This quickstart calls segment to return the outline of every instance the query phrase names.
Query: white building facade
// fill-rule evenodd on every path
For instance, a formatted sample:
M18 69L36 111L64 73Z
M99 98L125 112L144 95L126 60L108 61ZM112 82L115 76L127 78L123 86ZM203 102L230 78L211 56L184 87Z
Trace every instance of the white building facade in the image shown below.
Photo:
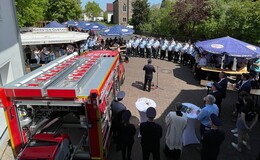
M24 75L25 73L25 65L23 60L24 56L21 45L20 34L18 26L15 7L14 2L14 0L1 0L0 3L0 87ZM0 148L7 134L6 124L5 119L4 113L1 102L0 100Z

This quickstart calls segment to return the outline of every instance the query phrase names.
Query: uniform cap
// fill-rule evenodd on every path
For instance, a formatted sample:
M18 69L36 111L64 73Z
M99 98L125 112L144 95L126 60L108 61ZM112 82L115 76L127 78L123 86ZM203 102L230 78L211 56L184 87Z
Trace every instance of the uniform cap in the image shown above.
M130 111L129 110L125 110L124 112L123 110L122 119L124 122L128 122L131 116L132 116Z
M215 86L218 91L221 91L222 89L222 87L219 83L215 82L211 85Z
M148 63L151 63L153 61L150 59L148 59Z
M123 91L119 91L117 95L117 99L123 99L125 96L125 92Z
M147 117L150 118L155 118L156 114L156 112L155 108L151 107L149 107L146 112Z
M212 123L216 126L221 126L222 124L222 123L216 114L211 114L210 116Z

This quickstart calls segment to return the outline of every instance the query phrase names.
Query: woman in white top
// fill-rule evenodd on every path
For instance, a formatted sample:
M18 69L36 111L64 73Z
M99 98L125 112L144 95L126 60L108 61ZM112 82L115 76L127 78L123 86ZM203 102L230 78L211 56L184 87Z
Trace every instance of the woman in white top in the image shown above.
M40 59L41 55L40 57L40 50L36 47L34 50L34 54L36 61L37 59L37 64L40 64L41 57Z

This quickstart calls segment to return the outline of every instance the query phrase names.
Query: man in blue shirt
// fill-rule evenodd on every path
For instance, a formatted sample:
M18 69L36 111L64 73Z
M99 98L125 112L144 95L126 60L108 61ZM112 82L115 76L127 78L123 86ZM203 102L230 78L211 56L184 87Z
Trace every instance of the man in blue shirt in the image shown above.
M199 109L197 114L198 114L197 118L200 122L200 133L202 137L205 131L210 129L210 115L213 114L217 115L218 117L219 111L218 107L215 103L216 100L214 96L212 95L206 95L208 96L204 97L205 107L200 110L202 111L199 111Z

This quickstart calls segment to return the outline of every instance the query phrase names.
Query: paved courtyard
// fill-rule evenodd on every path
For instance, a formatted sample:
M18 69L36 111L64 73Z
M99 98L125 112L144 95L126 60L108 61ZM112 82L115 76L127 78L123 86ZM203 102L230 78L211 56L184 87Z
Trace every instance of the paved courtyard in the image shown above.
M147 63L147 59L141 58L130 58L130 63L125 64L126 70L126 79L121 89L126 92L126 96L123 101L123 102L136 118L139 118L139 112L135 107L135 103L138 98L145 97L152 99L157 103L156 111L157 110L156 122L162 125L163 129L163 136L166 132L166 128L164 122L165 117L169 111L173 110L173 105L177 102L189 102L197 105L198 106L203 106L203 97L207 94L206 88L199 85L199 82L193 79L193 75L189 67L162 60L154 59L152 63L158 72L154 73L154 85L158 84L158 88L153 90L150 92L146 92L142 90L142 86L144 78L144 71L142 70L143 66ZM252 149L250 152L244 148L242 153L237 152L231 145L232 140L236 142L236 138L229 131L235 127L235 123L231 121L231 116L237 96L236 92L232 91L228 91L227 98L223 100L222 107L223 109L221 117L223 121L222 129L226 132L226 139L222 145L218 160L255 160L260 150L260 123L257 123L251 134L251 143ZM196 144L192 144L184 147L183 149L182 160L200 160L200 145ZM132 151L132 160L142 160L142 152L140 143L140 139L136 135L135 142ZM115 146L112 142L108 160L121 160L121 152L115 152ZM165 139L164 136L161 140L161 160L167 160L163 152L164 144L165 146ZM157 78L157 74L158 73L158 80Z

